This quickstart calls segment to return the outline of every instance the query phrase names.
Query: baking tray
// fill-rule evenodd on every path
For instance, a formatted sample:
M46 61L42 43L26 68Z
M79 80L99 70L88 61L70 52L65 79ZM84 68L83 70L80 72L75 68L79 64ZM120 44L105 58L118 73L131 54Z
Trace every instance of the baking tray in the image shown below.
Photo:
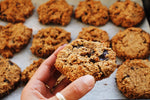
M115 75L117 68L111 75L111 76L107 78L100 81L97 81L94 88L87 94L82 98L80 99L83 100L88 100L111 99L125 99L125 97L121 94L116 85L115 80ZM77 20L72 17L71 23L66 26L54 25L53 24L47 25L42 25L38 20L38 16L37 11L36 11L39 6L40 5L48 1L49 0L32 0L33 4L35 7L34 11L32 16L27 19L24 24L28 27L32 28L33 30L33 34L36 34L40 29L52 26L55 26L60 27L68 31L69 32L71 32L71 36L72 40L75 40L77 38L78 34L82 29L83 27L87 27L91 25L87 25ZM32 38L31 40L27 47L26 47L20 52L15 54L13 58L10 59L17 64L21 69L22 71L34 61L32 60L37 60L38 58L31 53L30 49L32 41ZM126 29L118 26L115 26L110 20L106 25L97 27L104 30L109 34L109 39L111 39L115 34L121 30L122 30ZM25 86L21 85L19 87L10 94L7 96L2 99L4 100L19 100L21 95L22 90L24 87ZM138 26L147 32L150 33L150 30L147 19L145 18L142 23ZM103 3L102 4L108 7L118 0L99 0ZM74 6L74 10L75 9L79 2L84 0L66 0L69 4ZM142 1L140 0L131 0L138 3L142 6L143 6ZM5 25L9 23L0 20L0 25ZM117 64L119 64L122 62L121 60L117 58ZM0 0L1 1L3 0Z

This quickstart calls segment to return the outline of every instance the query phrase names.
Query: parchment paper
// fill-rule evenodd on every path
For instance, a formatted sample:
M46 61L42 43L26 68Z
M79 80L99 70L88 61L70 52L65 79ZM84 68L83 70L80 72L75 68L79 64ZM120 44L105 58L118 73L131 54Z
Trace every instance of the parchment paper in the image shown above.
M116 85L115 81L115 77L116 69L115 72L108 78L104 79L100 81L97 81L95 86L93 90L91 91L80 100L88 100L111 99L125 99L125 97L121 94ZM26 20L24 24L28 27L32 28L33 30L33 34L36 34L40 29L45 28L51 26L57 26L63 28L68 31L71 32L71 36L72 40L76 39L76 36L77 38L79 32L81 31L83 27L85 27L90 26L85 24L73 18L72 19L69 25L63 27L59 25L52 25L54 24L48 25L42 25L38 20L38 15L36 10L39 6L40 5L44 3L49 0L32 0L33 3L35 7L33 15ZM31 53L30 49L32 41L32 38L29 44L29 45L20 52L14 55L14 57L10 59L17 64L21 69L22 71L34 61L32 60L37 60L38 58ZM116 26L111 22L109 21L106 25L98 27L108 32L110 40L119 30L124 30L124 28ZM21 85L22 86L20 86L10 94L4 98L2 99L5 100L19 100L21 95L22 89L25 87ZM150 33L150 30L147 19L145 17L145 20L138 26L149 33ZM100 0L102 3L108 7L116 1L117 0ZM74 5L74 10L79 2L84 0L66 0L69 4ZM138 3L142 6L142 1L140 0L132 0ZM1 21L0 19L0 25L6 25L7 23L8 22ZM117 59L117 63L120 64L122 60L118 59Z

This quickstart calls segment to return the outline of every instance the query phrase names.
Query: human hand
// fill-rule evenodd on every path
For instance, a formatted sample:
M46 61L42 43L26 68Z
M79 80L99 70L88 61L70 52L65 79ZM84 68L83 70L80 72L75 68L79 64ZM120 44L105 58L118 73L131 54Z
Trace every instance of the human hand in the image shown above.
M61 83L56 86L55 90L51 93L50 91L55 84L57 80L61 74L61 73L56 70L54 66L55 61L57 57L58 52L62 49L63 49L64 46L61 46L48 58L44 61L38 69L30 80L24 88L21 95L21 100L38 100L42 99L51 100L58 100L58 98L54 95L58 92L59 92L64 96L66 100L77 100L82 97L87 93L94 87L95 81L93 76L89 75L83 76L74 81L75 82L70 83L70 81L66 79L64 79Z

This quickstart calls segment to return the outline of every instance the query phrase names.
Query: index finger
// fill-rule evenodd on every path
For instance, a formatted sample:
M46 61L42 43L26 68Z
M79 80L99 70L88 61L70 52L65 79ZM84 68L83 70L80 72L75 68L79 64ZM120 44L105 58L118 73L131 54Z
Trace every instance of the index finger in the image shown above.
M56 69L55 70L54 64L57 57L58 52L63 49L65 45L64 45L62 46L61 46L49 57L43 62L35 73L33 77L31 78L34 78L43 82L47 82L50 77L52 76Z

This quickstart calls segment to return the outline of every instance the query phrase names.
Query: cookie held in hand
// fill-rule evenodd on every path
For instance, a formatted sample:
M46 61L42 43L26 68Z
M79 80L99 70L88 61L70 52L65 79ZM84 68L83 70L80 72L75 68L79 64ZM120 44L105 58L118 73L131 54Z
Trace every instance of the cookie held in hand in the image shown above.
M116 68L117 67L116 62L116 54L112 49L105 46L104 45L103 43L97 42L88 41L81 39L76 39L71 43L67 45L58 53L55 65L56 69L66 76L69 80L73 81L78 78L84 75L89 74L94 76L95 78L95 80L100 80L109 76Z

